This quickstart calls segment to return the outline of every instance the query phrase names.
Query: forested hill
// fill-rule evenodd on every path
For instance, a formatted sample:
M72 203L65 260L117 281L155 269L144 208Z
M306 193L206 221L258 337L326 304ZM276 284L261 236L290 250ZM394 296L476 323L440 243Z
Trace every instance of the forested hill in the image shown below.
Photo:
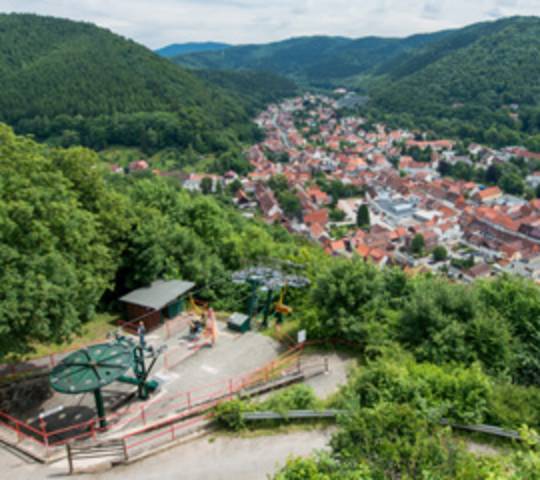
M269 103L275 102L287 97L291 97L298 93L298 87L293 81L285 77L268 72L221 70L197 70L193 72L199 77L224 90L230 95L238 98L250 114L254 114L257 109L262 109Z
M222 89L159 56L142 46L90 24L33 15L9 14L0 17L0 120L14 125L19 132L36 134L39 139L51 139L59 145L81 144L100 149L110 144L123 144L140 146L144 148L159 148L163 145L185 147L189 144L201 152L227 149L227 145L240 140L251 141L255 130L245 109Z
M92 25L59 19L27 15L0 15L0 79L2 86L0 97L0 109L4 120L11 121L43 114L93 115L158 110L171 111L181 107L191 107L200 106L213 111L212 93L190 73L167 62L140 45Z
M434 129L437 133L497 146L525 143L530 148L540 151L540 17L512 17L495 21L479 23L460 29L399 39L370 37L356 40L331 37L300 38L266 45L232 47L222 52L201 53L175 57L175 62L191 67L267 70L288 76L310 86L328 87L347 86L367 92L371 99L370 106L379 121L384 119L399 126L421 129Z
M479 24L457 32L391 65L387 64L379 71L387 76L383 81L378 81L370 91L375 105L387 112L412 115L426 126L482 141L498 144L514 144L540 132L540 17L517 17L486 24ZM540 148L540 138L535 146Z
M192 68L215 69L247 69L272 72L289 76L304 83L319 86L328 86L358 75L362 75L372 72L378 65L444 37L449 32L440 32L435 34L417 35L405 39L368 37L355 40L341 37L327 37L321 36L296 38L263 45L251 45L232 47L224 51L197 53L177 56L173 59L176 63Z
M180 55L201 52L205 52L223 50L231 46L227 44L218 42L191 42L189 43L168 45L155 51L159 55L166 58L171 58Z

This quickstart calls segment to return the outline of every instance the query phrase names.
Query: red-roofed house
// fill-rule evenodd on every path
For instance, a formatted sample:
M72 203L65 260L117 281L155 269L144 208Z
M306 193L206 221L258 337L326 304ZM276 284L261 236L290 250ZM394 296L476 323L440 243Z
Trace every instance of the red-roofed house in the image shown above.
M327 209L320 209L307 213L304 217L304 223L309 226L314 223L318 223L323 226L327 225L329 218L329 214Z
M497 199L502 196L502 192L499 187L493 186L480 191L475 194L474 197L475 200L481 203L489 202Z
M316 186L311 186L307 191L307 193L312 202L319 206L325 205L329 203L331 201L330 200L329 196L318 187Z

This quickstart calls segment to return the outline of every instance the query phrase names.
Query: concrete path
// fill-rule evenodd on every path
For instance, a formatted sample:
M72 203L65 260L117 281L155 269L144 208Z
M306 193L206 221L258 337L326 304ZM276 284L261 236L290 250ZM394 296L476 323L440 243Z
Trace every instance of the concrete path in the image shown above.
M75 480L204 480L265 480L284 464L289 456L306 456L315 451L326 448L331 435L331 430L318 431L314 430L247 438L228 436L230 435L207 436L130 465L116 468L107 472L66 477ZM64 477L65 468L52 466L48 467L27 462L0 447L0 464L8 480L38 480Z
M347 383L347 378L348 370L356 364L356 360L350 355L346 353L336 352L326 352L322 353L309 353L304 355L303 359L307 362L311 360L317 360L324 361L325 358L328 363L329 371L328 375L322 375L314 377L304 382L313 388L317 396L322 399L325 399L339 390L339 388Z
M325 448L330 438L329 431L312 431L250 438L240 438L229 436L206 437L135 464L125 467L119 467L111 471L91 476L94 480L123 480L127 478L131 480L176 480L180 478L187 480L265 480L284 464L290 455L308 455L315 450Z

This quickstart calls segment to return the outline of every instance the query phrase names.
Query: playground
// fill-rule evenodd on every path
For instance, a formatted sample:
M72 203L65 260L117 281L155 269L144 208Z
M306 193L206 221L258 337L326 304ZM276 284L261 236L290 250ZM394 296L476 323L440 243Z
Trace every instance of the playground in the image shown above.
M48 384L47 395L16 405L13 411L0 412L0 440L39 461L49 463L68 457L71 472L76 455L83 456L82 463L92 464L110 455L126 460L192 433L208 422L208 414L217 403L238 396L257 396L299 381L305 381L329 371L328 360L302 356L304 343L281 342L257 332L257 327L273 325L278 329L292 309L283 303L286 287L300 288L305 284L299 276L284 278L270 269L251 269L238 274L234 281L251 286L245 314L237 313L220 317L207 305L196 304L192 296L165 302L143 312L137 304L133 310L142 314L126 322L106 341L67 353L41 377ZM134 292L127 296L132 303L145 296L148 292ZM160 291L172 288L167 282L159 282ZM176 286L185 289L186 282L176 281ZM149 316L152 329L147 330Z

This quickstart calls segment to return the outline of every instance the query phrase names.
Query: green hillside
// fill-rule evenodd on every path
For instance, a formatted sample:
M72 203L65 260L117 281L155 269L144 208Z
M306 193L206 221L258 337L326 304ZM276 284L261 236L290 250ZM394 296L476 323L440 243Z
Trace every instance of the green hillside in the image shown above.
M289 235L283 230L248 220L217 196L192 195L180 189L177 183L163 177L110 175L96 153L80 147L67 149L53 148L14 134L8 126L0 124L0 306L0 361L9 354L25 352L36 342L63 342L95 316L96 310L106 308L123 293L159 278L187 278L197 283L199 296L232 311L242 307L246 291L231 282L229 273L260 258L293 259L304 242Z
M60 145L82 144L100 149L110 144L122 144L154 149L163 145L183 147L190 145L202 152L226 149L228 145L238 141L252 139L254 132L247 113L237 101L218 88L153 53L146 48L94 25L53 18L28 15L0 15L0 120L14 125L19 132L36 134L39 139L48 139Z
M230 95L238 97L248 112L255 113L256 110L265 108L268 103L274 102L284 98L293 96L298 93L298 87L293 81L285 77L268 72L222 70L198 70L193 72L200 78L218 87L223 89Z
M468 27L405 58L397 64L381 67L379 71L387 76L375 80L371 89L372 103L375 107L393 115L400 114L409 118L420 127L430 127L449 134L500 145L527 142L534 148L540 148L540 137L535 137L540 131L540 18L531 17L525 18L519 17Z
M319 86L330 86L353 76L369 73L380 63L445 36L448 32L441 32L436 34L418 35L403 39L390 39L371 37L354 40L341 37L303 37L262 45L251 45L232 47L220 52L209 52L178 56L173 59L176 63L193 68L216 69L246 69L271 72L289 76L304 83Z

